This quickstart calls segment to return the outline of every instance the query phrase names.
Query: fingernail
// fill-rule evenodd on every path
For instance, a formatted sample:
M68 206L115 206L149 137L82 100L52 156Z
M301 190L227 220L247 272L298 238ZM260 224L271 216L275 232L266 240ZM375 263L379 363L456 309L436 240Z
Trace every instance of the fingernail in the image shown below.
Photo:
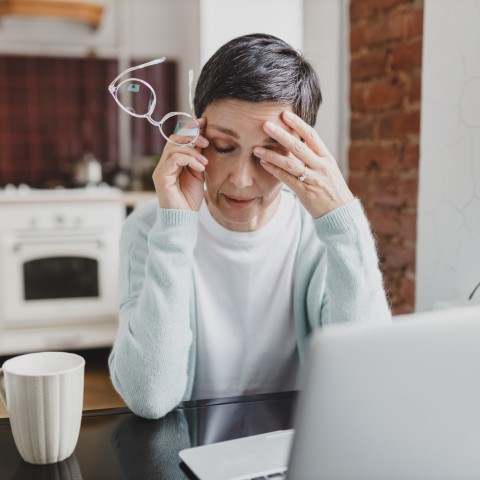
M259 155L260 156L264 154L265 153L265 149L260 147L255 147L254 150L255 155Z
M284 113L285 117L289 120L293 120L294 118L294 114L290 111L285 111Z
M208 164L208 160L205 156L201 155L200 158L200 159L205 165Z
M265 127L267 131L274 132L276 131L277 127L276 125L269 121L268 120L265 124Z

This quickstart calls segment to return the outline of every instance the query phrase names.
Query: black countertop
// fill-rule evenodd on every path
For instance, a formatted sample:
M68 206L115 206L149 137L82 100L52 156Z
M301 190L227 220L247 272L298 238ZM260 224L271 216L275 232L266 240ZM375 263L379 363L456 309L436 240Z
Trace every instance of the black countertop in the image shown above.
M8 418L0 420L0 480L46 480L133 479L137 480L160 479L170 480L195 478L181 462L178 453L181 449L199 445L277 430L293 428L293 412L296 396L295 391L273 394L186 402L160 420L148 420L140 418L127 409L110 409L84 412L79 439L73 455L65 461L55 464L43 466L30 465L22 460L15 446Z

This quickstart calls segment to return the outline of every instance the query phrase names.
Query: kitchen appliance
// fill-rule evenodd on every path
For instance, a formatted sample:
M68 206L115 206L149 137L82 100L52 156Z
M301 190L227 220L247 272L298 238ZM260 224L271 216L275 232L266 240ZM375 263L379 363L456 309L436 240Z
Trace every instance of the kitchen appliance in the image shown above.
M97 185L101 183L103 174L102 173L102 165L98 159L91 153L87 153L83 155L82 159L74 164L73 169L72 182L75 187L79 187Z
M71 189L39 190L32 189L25 185L19 187L7 186L0 192L0 355L4 355L38 350L91 348L111 345L117 330L118 266L120 230L125 216L125 208L120 190L105 185Z

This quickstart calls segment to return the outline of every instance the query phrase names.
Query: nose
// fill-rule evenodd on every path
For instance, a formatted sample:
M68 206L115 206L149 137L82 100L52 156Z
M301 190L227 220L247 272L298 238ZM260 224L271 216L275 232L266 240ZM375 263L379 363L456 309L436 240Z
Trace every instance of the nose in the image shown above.
M235 161L232 165L232 169L230 173L229 178L230 182L235 185L236 188L241 189L249 187L253 185L255 176L255 167L254 162L256 161L246 156L242 156Z

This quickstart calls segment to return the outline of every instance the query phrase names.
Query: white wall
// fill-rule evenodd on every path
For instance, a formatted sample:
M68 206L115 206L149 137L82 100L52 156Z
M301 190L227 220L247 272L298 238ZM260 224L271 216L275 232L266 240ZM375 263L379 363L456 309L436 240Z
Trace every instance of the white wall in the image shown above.
M199 0L123 0L125 7L124 22L125 28L128 32L128 43L123 50L130 57L149 59L165 56L169 59L177 62L179 70L178 75L179 83L178 87L180 108L188 111L188 70L192 68L198 73L200 52L199 39Z
M201 65L203 65L218 48L229 40L241 35L251 33L268 33L279 37L298 49L302 49L303 31L303 0L198 0L200 7L200 45Z
M316 129L331 152L335 157L344 176L348 177L348 156L350 108L349 103L349 25L348 0L304 0L304 45L303 52L305 56L313 65L319 76L323 100L317 119Z
M474 0L425 0L421 122L420 177L418 221L416 310L425 310L439 307L438 302L465 300L480 280L480 30L480 3ZM476 302L480 304L480 295L477 291Z

